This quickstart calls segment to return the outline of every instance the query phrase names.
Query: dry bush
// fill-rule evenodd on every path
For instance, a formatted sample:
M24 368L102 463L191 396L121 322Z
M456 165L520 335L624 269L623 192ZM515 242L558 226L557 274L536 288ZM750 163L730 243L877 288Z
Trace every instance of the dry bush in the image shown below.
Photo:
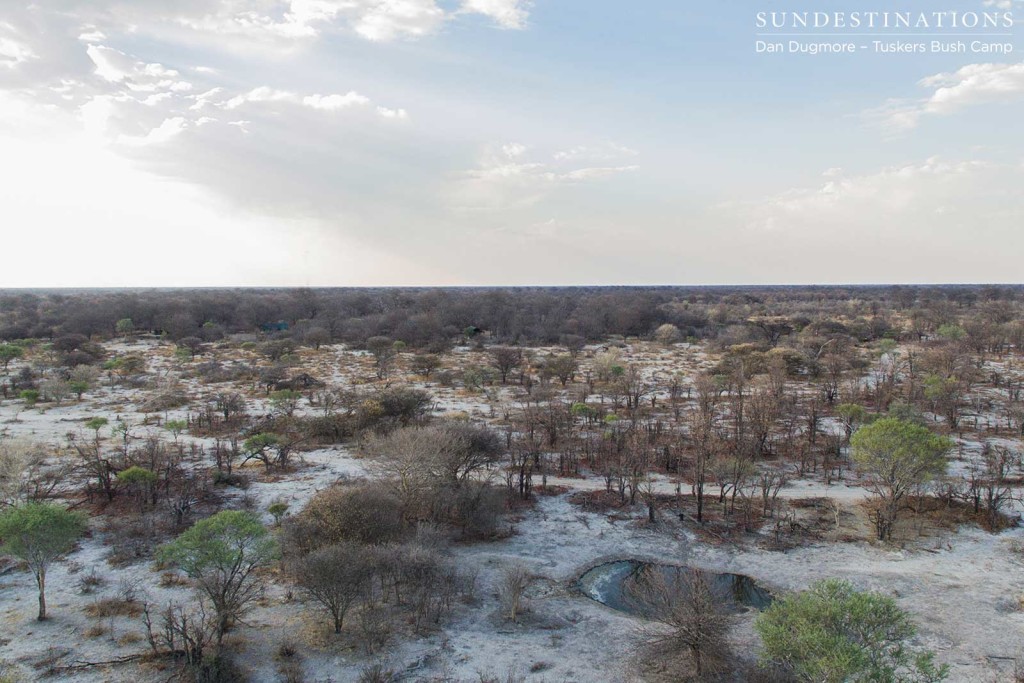
M133 617L137 617L143 614L144 606L142 603L135 599L128 600L120 597L108 597L96 601L87 606L84 610L87 615L93 618L106 618L120 616Z
M504 490L482 482L467 482L458 488L450 491L438 491L435 501L433 520L437 522L445 522L455 526L463 540L475 540L492 539L501 534L503 518L507 508L507 497Z
M295 568L296 580L300 587L325 610L331 619L335 633L341 633L345 617L353 606L366 599L370 592L374 575L373 556L361 546L350 542L328 546L315 551L298 561Z
M668 575L658 567L643 567L627 586L628 596L636 611L657 625L642 629L640 649L647 655L649 664L663 668L676 666L680 658L685 658L692 666L697 679L724 671L729 660L728 644L726 638L732 619L725 608L727 597L715 589L712 578L697 569L682 570Z
M323 491L314 496L302 511L286 519L283 524L282 542L287 554L294 557L305 554L322 547L346 541L368 544L381 544L396 540L403 534L404 529L401 517L398 499L378 484L358 484L354 485L339 485Z
M390 641L395 629L395 625L391 613L386 609L380 606L365 606L359 613L359 617L357 621L357 641L365 653L370 654L378 652Z
M527 608L525 602L525 592L531 579L531 575L527 569L520 565L514 565L503 572L500 578L498 587L499 597L504 607L507 618L515 622L519 614Z
M106 558L108 563L114 566L124 566L151 558L155 548L166 535L161 528L161 524L154 514L127 517L121 516L107 518L107 531L111 540L110 547Z
M92 566L88 572L77 578L77 586L80 593L84 595L93 593L97 589L106 584L106 578L99 574L95 566Z
M392 683L397 680L396 674L389 668L385 664L378 662L365 667L359 674L357 683Z
M107 631L106 627L101 623L90 625L85 631L83 635L87 638L93 639L104 635Z

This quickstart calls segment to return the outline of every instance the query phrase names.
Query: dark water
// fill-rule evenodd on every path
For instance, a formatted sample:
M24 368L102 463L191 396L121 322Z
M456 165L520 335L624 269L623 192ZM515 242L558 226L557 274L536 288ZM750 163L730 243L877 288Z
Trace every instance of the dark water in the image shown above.
M689 572L691 568L669 565L652 564L635 560L623 560L597 566L584 573L578 581L578 587L586 596L615 610L639 616L644 608L630 595L629 586L638 581L642 581L646 570L651 569L660 572L669 586L684 588L686 584L683 572ZM772 595L748 576L728 573L702 572L713 592L729 611L741 611L746 608L765 609L772 601Z

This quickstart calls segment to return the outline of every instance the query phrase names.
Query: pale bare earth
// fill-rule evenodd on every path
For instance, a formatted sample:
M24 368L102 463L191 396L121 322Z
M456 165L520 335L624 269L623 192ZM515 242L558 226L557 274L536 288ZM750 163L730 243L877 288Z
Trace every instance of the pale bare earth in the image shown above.
M573 491L604 489L604 480L595 475L580 479L549 477L548 483L565 492L541 496L535 507L514 514L512 535L501 541L454 546L451 551L459 567L477 573L476 600L456 606L453 616L431 635L392 642L382 655L391 668L404 673L404 680L472 681L516 671L528 681L634 681L633 636L640 623L576 593L572 583L587 567L616 558L651 559L749 575L774 592L798 590L825 576L850 579L857 587L888 593L914 615L920 627L919 643L937 651L939 660L950 665L952 681L1007 681L1016 658L1024 655L1024 552L1024 528L993 534L967 527L900 549L871 543L859 505L868 494L855 479L827 484L816 478L793 481L780 495L780 499L830 498L842 509L841 530L865 539L839 543L826 538L788 551L767 551L753 543L710 543L667 514L649 527L644 506L613 514L585 511L568 500ZM30 574L9 566L0 574L0 656L21 666L32 677L41 676L40 661L59 654L63 663L107 661L147 651L139 617L91 618L84 609L131 583L144 599L157 603L193 600L188 586L161 586L161 574L147 560L116 567L106 563L111 538L94 518L92 532L67 559L50 570L48 597L52 620L35 622L36 590ZM272 575L267 599L230 635L254 681L280 681L274 656L283 640L298 643L307 681L351 681L375 658L332 638L319 612L301 602L298 593ZM106 380L79 402L70 397L60 406L27 408L13 398L0 403L0 427L6 435L40 440L62 454L67 432L83 432L83 421L100 415L137 424L136 438L163 432L157 423L186 416L188 407L148 415L138 410L152 389L130 389ZM248 491L225 494L225 504L239 504L243 494L257 511L280 499L297 512L314 493L341 479L366 476L367 465L349 444L304 452L293 472L265 476L256 465L246 469L253 482ZM516 406L514 388L491 387L477 393L445 387L410 376L405 380L426 387L435 397L437 415L465 414L479 421L499 421L503 408ZM207 386L195 378L178 380L191 363L174 361L172 346L155 341L106 344L110 353L144 352L150 376L162 386L175 384L187 393L193 406L222 386ZM320 351L302 350L301 366L311 374L338 386L364 384L373 376L367 356L338 347L326 347ZM652 374L680 371L690 375L713 362L702 350L681 345L669 350L635 342L622 353ZM527 615L518 625L502 619L495 586L501 571L518 562L534 572ZM132 663L85 668L58 678L78 681L163 681L169 673ZM756 655L751 613L741 617L731 634L738 654L752 660ZM93 595L80 594L77 579L93 569L107 580ZM250 414L267 410L262 390L239 386L247 394ZM446 365L459 368L474 353L462 347L446 357ZM978 452L980 444L968 434L964 443L965 460ZM676 482L663 477L655 484L660 493L673 494ZM82 483L73 475L62 485L69 495ZM195 439L186 433L179 438L211 448L211 439ZM215 352L225 358L245 356L234 348ZM1004 445L1021 451L1021 441L1006 437Z

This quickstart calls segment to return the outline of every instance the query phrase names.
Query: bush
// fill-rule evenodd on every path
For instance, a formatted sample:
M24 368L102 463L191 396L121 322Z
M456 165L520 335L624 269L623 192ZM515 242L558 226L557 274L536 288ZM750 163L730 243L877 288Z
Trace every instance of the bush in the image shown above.
M283 537L286 550L290 555L303 555L323 547L347 541L352 541L364 544L383 544L399 539L404 531L399 500L379 485L373 484L338 485L316 494L302 511L285 520Z
M917 631L909 616L890 597L871 592L857 592L849 582L831 579L816 583L808 590L777 600L756 619L755 626L764 643L764 657L768 663L783 666L803 681L918 681L922 683L944 680L948 674L948 666L935 666L932 653L908 648L908 642Z

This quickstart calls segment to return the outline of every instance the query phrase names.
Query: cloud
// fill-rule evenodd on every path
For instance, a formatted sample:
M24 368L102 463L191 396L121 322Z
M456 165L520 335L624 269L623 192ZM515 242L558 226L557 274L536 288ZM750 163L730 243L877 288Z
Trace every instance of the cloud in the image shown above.
M535 204L562 187L594 181L637 170L637 165L567 167L568 159L558 159L554 162L543 161L539 155L533 160L525 158L530 148L520 143L506 143L499 145L490 145L485 149L477 166L464 172L455 184L451 199L454 206L461 210L498 211Z
M145 136L119 136L118 143L134 146L146 146L166 143L184 131L188 124L183 117L174 117L165 120L158 126L152 129ZM195 123L199 125L212 121L212 119L201 119Z
M0 67L14 69L23 63L36 58L37 56L26 42L20 37L19 32L11 24L0 22Z
M343 94L320 94L302 95L289 91L276 89L266 86L260 86L219 103L213 101L211 95L223 90L210 91L198 97L192 109L200 109L209 104L228 110L233 110L248 104L265 104L284 103L302 106L314 110L325 112L334 112L349 108L364 107L371 104L371 99L353 90ZM407 118L408 114L404 109L392 109L378 105L375 110L382 118Z
M891 132L902 132L915 128L924 116L949 115L969 107L991 103L1010 102L1024 97L1024 62L1012 64L980 63L967 65L953 72L935 74L919 81L918 86L932 90L930 97L914 100L889 100L881 106L864 112L865 120Z
M474 13L483 15L492 19L497 26L506 29L521 29L525 27L529 14L529 3L524 0L463 0L460 10L463 13Z
M1020 243L1019 228L1022 217L1019 188L1024 185L1024 166L1019 160L997 161L986 158L951 159L937 157L855 173L835 171L816 185L793 188L758 199L722 204L698 215L699 223L715 226L711 243L723 241L730 246L724 250L703 244L699 232L687 246L708 257L702 265L713 278L715 270L742 264L747 281L843 283L850 282L983 282L1012 280L1020 250L1000 248Z
M369 104L370 99L353 91L350 91L343 95L338 94L326 95L315 94L308 96L302 98L302 103L306 106L322 110L333 111L353 106Z
M924 238L954 227L950 221L964 221L956 230L971 224L979 225L1014 201L1014 186L1024 180L1024 170L1018 165L981 160L950 161L934 157L922 162L884 168L868 174L847 175L838 169L828 169L824 183L814 188L795 188L755 202L728 205L743 221L748 229L820 236L848 234L852 240L870 233L895 236L902 232ZM935 221L936 214L945 214L946 224Z
M507 157L511 159L521 156L527 151L527 147L519 143L509 143L502 146L502 153Z
M408 119L408 114L405 109L390 109L379 105L376 109L378 114L387 119Z
M607 161L637 156L640 152L629 147L611 142L594 145L582 145L559 151L554 154L553 158L560 161L571 160L600 161Z
M135 24L144 30L169 31L184 29L195 34L263 43L311 41L333 32L350 32L366 40L378 42L421 38L435 33L456 14L476 14L491 18L497 27L507 29L524 29L529 13L529 3L522 0L464 0L456 10L448 11L435 0L180 0L174 3L140 2L135 6L119 6L116 13L127 28ZM82 15L98 20L108 15L83 0L74 3Z
M434 0L385 0L384 2L356 3L363 6L356 12L357 16L351 22L356 33L370 41L389 41L401 37L420 37L433 32L438 28L445 18L445 12L435 4Z
M638 165L627 165L629 166L605 167L591 167L578 169L559 174L555 173L546 175L549 180L560 181L579 181L602 178L621 173L631 172L639 169Z
M154 92L159 90L186 91L192 88L191 83L179 79L179 73L160 64L141 62L118 50L101 45L89 44L86 49L86 53L95 66L95 74L109 82L123 84L132 91L143 92Z

